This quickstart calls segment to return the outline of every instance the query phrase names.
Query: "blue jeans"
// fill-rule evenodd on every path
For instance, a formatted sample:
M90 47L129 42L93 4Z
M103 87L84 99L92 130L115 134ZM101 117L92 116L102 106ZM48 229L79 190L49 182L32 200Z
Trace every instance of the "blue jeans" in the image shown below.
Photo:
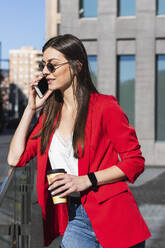
M63 248L103 248L99 243L97 240L96 236L93 229L87 214L85 210L81 204L73 204L72 202L72 204L68 206L69 214L69 222L63 237L62 242L60 247ZM145 246L145 241L141 243L136 245L131 248L144 248Z

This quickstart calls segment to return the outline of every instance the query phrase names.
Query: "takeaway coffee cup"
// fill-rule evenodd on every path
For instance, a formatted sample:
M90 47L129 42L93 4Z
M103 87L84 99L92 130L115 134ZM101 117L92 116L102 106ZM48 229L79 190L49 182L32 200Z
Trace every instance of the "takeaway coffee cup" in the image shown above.
M49 170L47 173L47 177L48 181L56 175L65 173L67 172L63 169L55 169L53 170ZM53 202L54 204L58 204L65 203L67 202L67 198L66 197L62 198L58 196L62 193L60 191L60 193L53 196L52 195ZM53 191L56 189L51 190ZM58 188L57 186L56 190Z

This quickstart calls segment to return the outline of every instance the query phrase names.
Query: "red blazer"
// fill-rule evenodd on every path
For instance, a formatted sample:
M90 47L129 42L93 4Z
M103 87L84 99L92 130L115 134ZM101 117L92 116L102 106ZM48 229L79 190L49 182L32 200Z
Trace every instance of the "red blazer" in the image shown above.
M130 126L126 116L118 104L114 96L108 96L95 93L91 95L88 115L85 132L85 147L84 156L78 160L78 167L79 175L86 175L87 173L105 169L114 165L118 166L126 175L129 182L133 183L138 176L144 171L144 159L140 150L140 146L138 142L134 128ZM126 182L123 181L99 186L97 193L90 190L81 193L81 201L88 215L99 242L105 248L113 247L118 248L127 248L141 242L150 237L150 233L139 211L135 200ZM48 186L46 176L46 172L50 167L48 156L48 152L53 133L52 134L46 151L42 156L40 153L40 138L33 140L27 139L26 148L19 161L17 166L24 166L31 159L37 155L37 184L38 202L42 208L44 228L45 245L49 245L54 238L64 233L68 221L67 208L66 204L53 205L50 195L48 191ZM38 133L42 125L42 115L30 136L31 137ZM79 153L81 156L81 145L79 145Z

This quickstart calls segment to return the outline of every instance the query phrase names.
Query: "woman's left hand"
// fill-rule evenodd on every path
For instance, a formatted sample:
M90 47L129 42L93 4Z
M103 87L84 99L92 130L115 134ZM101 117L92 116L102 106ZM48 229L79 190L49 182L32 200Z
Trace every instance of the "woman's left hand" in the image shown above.
M64 197L72 193L73 192L78 192L83 191L87 189L91 186L91 183L87 175L81 176L77 176L69 174L58 174L60 175L56 175L54 178L52 177L49 183L52 185L47 189L52 190L51 194L54 195L59 194L57 193L63 192L62 194L59 195L59 197ZM56 189L54 189L58 187L60 188ZM64 192L62 191L66 191Z

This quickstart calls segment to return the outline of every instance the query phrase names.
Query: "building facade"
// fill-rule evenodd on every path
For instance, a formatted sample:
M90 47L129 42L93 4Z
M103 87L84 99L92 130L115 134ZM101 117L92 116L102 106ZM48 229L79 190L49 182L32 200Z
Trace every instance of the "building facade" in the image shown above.
M89 57L94 61L93 65L93 69L97 75L97 88L102 93L115 95L118 99L120 104L128 116L130 122L135 128L142 147L143 153L146 159L146 165L152 165L161 166L165 165L165 114L164 110L165 100L165 13L165 4L163 0L100 0L60 0L60 7L61 17L60 34L71 33L79 37L83 42L87 50ZM49 19L49 26L54 25L53 20L50 14ZM47 13L52 12L47 4Z
M1 108L0 106L1 112L0 110L1 114L1 118L3 123L5 123L6 119L9 117L8 114L10 110L9 95L9 70L7 69L0 69L0 102ZM1 102L2 100L2 104L1 106Z
M38 65L39 63L42 59L42 53L40 50L36 50L32 47L23 47L19 50L10 50L9 53L10 68L9 73L9 78L10 84L15 83L22 92L27 98L28 95L28 84L40 73Z
M61 20L60 5L60 0L47 0L46 3L46 38L47 40L53 36L55 36L59 34Z
M9 98L10 106L11 104L9 115L11 120L12 119L19 119L22 115L25 107L27 103L28 95L28 87L29 83L33 81L36 76L40 74L39 65L40 61L41 63L42 57L42 52L39 50L35 50L33 47L29 46L28 47L24 46L25 47L21 47L21 49L17 50L10 50L9 53L9 84L10 82L9 89Z

